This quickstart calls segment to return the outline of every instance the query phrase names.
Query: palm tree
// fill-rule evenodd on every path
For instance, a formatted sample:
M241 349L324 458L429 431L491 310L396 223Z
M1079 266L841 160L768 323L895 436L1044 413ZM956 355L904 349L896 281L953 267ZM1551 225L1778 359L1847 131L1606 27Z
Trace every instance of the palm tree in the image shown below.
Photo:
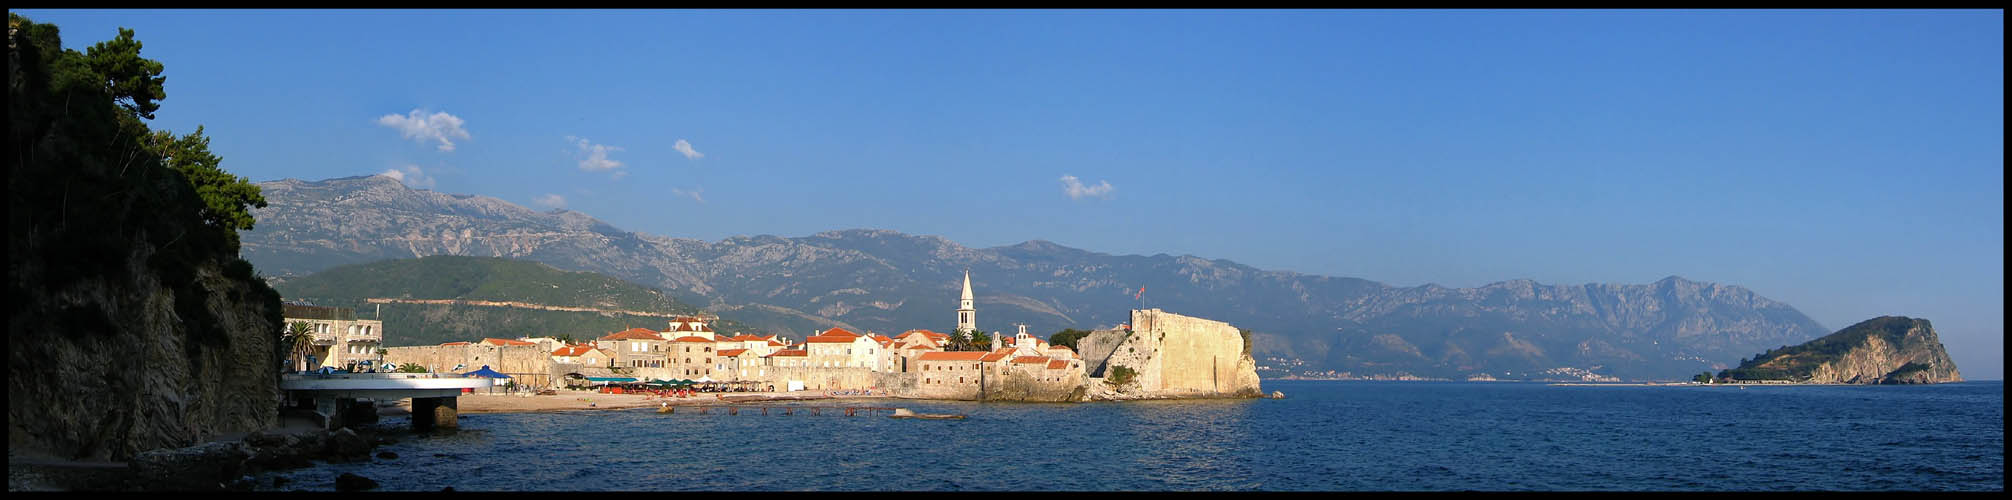
M289 349L289 356L295 359L296 371L302 371L306 370L305 364L306 356L314 350L314 324L302 321L291 322L283 340Z

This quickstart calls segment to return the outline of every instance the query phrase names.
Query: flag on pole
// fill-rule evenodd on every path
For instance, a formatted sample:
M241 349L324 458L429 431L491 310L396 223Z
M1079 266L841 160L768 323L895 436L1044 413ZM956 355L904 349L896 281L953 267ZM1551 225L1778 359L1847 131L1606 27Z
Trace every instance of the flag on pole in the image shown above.
M1139 299L1142 295L1143 292L1145 288L1143 285L1136 294L1135 292L1135 300Z

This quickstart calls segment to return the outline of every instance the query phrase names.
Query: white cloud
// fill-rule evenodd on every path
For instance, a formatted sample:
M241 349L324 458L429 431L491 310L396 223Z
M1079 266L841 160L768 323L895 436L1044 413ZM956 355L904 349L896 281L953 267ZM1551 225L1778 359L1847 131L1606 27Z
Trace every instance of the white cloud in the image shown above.
M618 169L624 166L622 162L608 158L608 153L615 151L623 151L623 148L599 144L593 144L587 139L567 135L566 139L577 144L579 154L585 157L577 164L581 170L593 172L606 171ZM618 170L612 173L617 180L626 174Z
M674 195L681 196L686 196L696 200L694 201L701 204L706 203L701 194L702 189L696 189L689 191L677 188L672 188L671 190Z
M696 159L701 158L705 155L692 148L690 143L683 139L678 139L674 145L674 149L682 154L689 159Z
M423 116L421 109L415 109L407 115L388 114L377 119L378 124L399 130L404 137L422 142L433 140L439 141L438 151L449 152L455 150L455 144L449 139L471 139L470 134L463 128L464 120L444 112L439 112Z
M555 194L547 194L533 198L533 203L549 209L562 208L566 206L566 201L563 196Z
M399 168L388 169L378 175L389 177L400 182L408 187L425 189L435 186L435 179L425 174L419 166L409 164Z
M1081 199L1085 197L1096 197L1108 199L1115 188L1106 181L1100 181L1096 186L1086 186L1073 175L1064 175L1060 179L1063 184L1063 190L1066 196L1072 199Z

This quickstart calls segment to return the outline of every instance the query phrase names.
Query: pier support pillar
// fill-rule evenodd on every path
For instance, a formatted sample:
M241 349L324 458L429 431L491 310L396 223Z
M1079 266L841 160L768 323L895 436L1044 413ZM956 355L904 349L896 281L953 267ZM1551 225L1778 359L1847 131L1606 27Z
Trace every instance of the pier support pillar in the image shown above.
M412 409L413 429L419 431L426 431L438 428L445 429L458 429L458 399L454 397L438 397L428 398L414 397L412 401Z
M341 426L341 408L340 401L335 397L314 397L313 412L324 430L334 430Z

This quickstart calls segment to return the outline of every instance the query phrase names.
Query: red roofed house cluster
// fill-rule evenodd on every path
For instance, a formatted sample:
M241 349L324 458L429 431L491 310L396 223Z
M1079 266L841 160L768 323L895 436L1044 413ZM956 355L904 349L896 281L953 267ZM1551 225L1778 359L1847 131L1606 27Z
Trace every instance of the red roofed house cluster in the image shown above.
M755 388L771 390L877 390L910 397L966 399L981 399L996 396L1023 399L1052 399L1069 393L1085 382L1083 361L1068 347L1051 345L1026 333L1024 324L1014 336L995 335L991 351L945 352L953 335L915 328L892 336L835 327L815 332L798 344L774 335L721 335L703 317L681 316L670 320L665 331L634 327L600 336L590 344L570 345L552 338L516 339L485 338L476 344L499 349L538 348L551 371L580 376L630 378L641 380L683 380L755 383ZM959 333L977 329L968 271L956 314Z

